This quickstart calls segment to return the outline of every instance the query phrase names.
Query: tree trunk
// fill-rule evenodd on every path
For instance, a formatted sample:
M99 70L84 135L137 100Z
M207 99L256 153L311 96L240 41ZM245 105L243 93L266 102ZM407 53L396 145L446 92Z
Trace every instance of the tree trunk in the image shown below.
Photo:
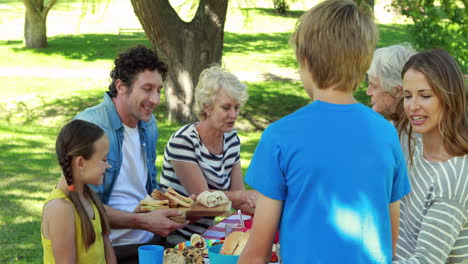
M40 11L31 10L27 8L25 13L24 36L24 43L27 48L46 48L47 46L46 18L42 16L42 12Z
M224 36L224 26L227 12L228 0L201 0L196 13L192 21L188 23L181 20L170 4L168 0L131 0L134 10L142 25L148 38L159 54L168 64L169 71L166 82L166 96L169 120L184 123L194 121L196 117L193 111L194 99L194 90L199 78L200 73L206 68L214 64L220 64L221 60Z
M23 3L26 9L25 13L24 36L24 43L27 48L47 48L47 38L46 21L48 13L52 7L53 7L57 0L50 0L46 3L42 0L23 0Z

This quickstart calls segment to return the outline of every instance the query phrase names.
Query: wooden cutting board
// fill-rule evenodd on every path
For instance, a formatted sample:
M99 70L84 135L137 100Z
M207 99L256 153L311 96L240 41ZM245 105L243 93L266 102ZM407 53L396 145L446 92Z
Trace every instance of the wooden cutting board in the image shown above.
M202 205L196 202L189 208L184 207L176 208L177 210L184 211L186 212L187 216L205 217L226 216L230 214L231 212L231 201L228 202L228 203L209 208Z

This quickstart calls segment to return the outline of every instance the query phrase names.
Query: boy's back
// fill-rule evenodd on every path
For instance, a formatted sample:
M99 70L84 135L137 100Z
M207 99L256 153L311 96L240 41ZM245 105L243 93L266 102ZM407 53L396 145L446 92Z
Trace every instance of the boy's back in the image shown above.
M367 107L360 104L341 105L315 101L309 105L274 123L265 131L258 146L245 180L253 187L269 198L283 201L283 209L280 226L280 239L282 257L285 263L390 263L392 255L389 204L401 198L409 189L399 187L400 182L404 187L406 178L405 162L400 148L396 131L390 123Z
M305 89L314 102L268 127L260 140L246 176L246 182L260 192L251 235L238 263L264 263L271 247L274 231L280 228L281 255L284 264L315 263L390 263L392 256L392 241L396 240L399 206L398 202L410 189L403 156L396 132L392 125L370 109L358 103L353 94L369 67L377 39L377 31L370 8L366 6L359 6L351 0L330 0L319 3L301 17L297 28L291 38L300 68L300 76Z

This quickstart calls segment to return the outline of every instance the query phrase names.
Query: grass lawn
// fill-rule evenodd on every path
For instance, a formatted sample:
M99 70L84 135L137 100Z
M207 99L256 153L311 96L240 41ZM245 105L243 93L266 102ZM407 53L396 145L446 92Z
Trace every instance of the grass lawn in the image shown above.
M5 74L0 71L0 84L2 95L0 99L0 234L0 263L42 263L42 248L40 238L40 220L43 201L54 186L60 173L54 155L54 142L59 129L78 112L85 108L99 103L108 84L108 74L116 52L139 42L137 35L134 40L119 41L116 32L106 31L106 26L101 32L81 33L87 25L83 25L80 33L64 34L53 34L49 39L49 48L41 50L28 50L23 48L20 37L8 39L3 36L0 42L0 70L14 69L12 73ZM226 28L223 62L233 72L252 72L261 78L243 78L249 88L250 99L243 110L238 124L242 145L242 168L247 168L263 129L270 123L307 104L309 100L296 78L290 78L290 73L297 75L297 67L292 50L288 46L287 41L297 19L304 11L291 11L285 16L279 16L267 8L248 8L231 14L238 17L240 13L246 14L241 27L236 21L237 17L228 17ZM168 138L181 125L168 123L164 98L154 114L159 122L160 138L158 145L157 167L161 168L163 150ZM0 5L0 29L6 25L22 24L22 6L20 2L1 0ZM380 25L381 33L379 46L384 46L408 40L408 36L403 25ZM79 8L73 3L60 4L51 19L55 21L59 18L70 16L70 21L76 21ZM355 94L359 102L368 103L363 86ZM66 20L62 20L63 25L49 24L50 32L61 32L58 26L66 27ZM129 19L134 23L133 12ZM117 7L110 5L109 10ZM279 72L289 73L282 76Z

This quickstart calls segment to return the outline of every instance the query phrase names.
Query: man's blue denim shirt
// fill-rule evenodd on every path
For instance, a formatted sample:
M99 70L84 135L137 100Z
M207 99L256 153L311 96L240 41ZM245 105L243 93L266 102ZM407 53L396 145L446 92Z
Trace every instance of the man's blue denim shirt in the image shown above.
M122 149L124 128L114 104L109 94L106 91L102 102L95 106L86 109L82 112L77 114L74 118L87 121L98 125L104 130L109 140L110 146L107 160L111 167L106 170L102 185L97 186L93 185L89 185L98 195L104 204L108 204L114 185L119 174L122 163ZM158 188L156 180L157 170L155 165L156 157L156 147L158 136L157 124L153 115L150 121L146 122L140 120L138 124L141 146L144 150L148 172L148 176L146 186L147 193L151 194L154 188Z

